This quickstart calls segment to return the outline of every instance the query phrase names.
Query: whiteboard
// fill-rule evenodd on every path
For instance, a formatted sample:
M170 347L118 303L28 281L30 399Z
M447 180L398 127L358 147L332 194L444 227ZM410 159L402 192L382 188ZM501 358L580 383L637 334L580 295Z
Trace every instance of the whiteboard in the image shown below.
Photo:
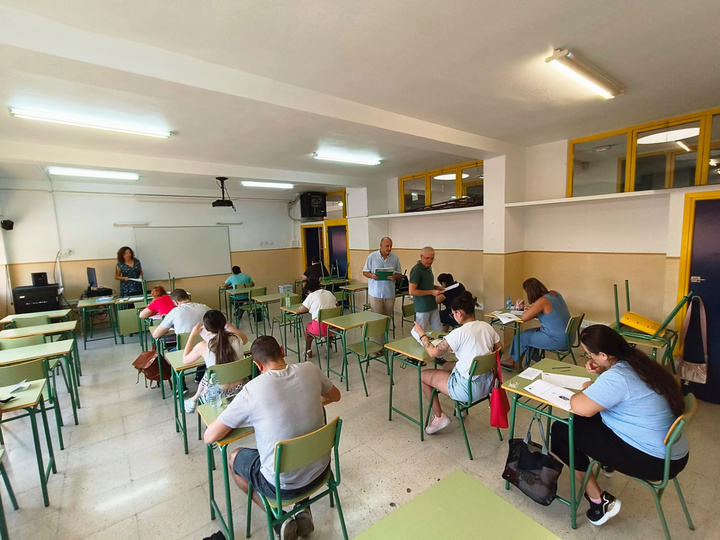
M193 227L134 227L136 257L141 261L144 278L149 281L164 280L168 278L168 272L174 277L178 278L228 274L231 270L229 231L227 226L197 226Z

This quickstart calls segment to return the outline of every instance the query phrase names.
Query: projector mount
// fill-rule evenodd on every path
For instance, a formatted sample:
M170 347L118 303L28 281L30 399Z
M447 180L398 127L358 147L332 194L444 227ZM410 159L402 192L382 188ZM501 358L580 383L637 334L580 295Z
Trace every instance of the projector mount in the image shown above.
M212 207L232 207L233 210L236 211L233 201L230 199L225 186L225 182L229 179L226 177L216 177L217 182L221 189L221 199L216 200L212 203Z

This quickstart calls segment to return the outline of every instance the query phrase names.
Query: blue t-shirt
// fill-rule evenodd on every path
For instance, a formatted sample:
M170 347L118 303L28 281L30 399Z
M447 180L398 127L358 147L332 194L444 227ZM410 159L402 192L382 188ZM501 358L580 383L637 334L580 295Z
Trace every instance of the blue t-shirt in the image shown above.
M229 276L225 282L225 284L232 286L235 285L242 285L251 283L252 281L251 277L247 274L243 273L233 274Z
M378 269L385 268L392 268L397 273L402 273L400 262L398 257L393 252L389 253L387 258L384 259L378 250L369 254L362 272L375 273ZM395 298L395 280L378 280L370 278L368 282L368 293L371 297L384 299Z
M603 423L624 441L634 447L652 456L663 459L665 455L664 437L676 419L664 397L658 394L645 384L626 362L618 362L608 370L602 373L591 386L584 390L584 394L593 401L604 408L600 413ZM688 443L683 434L674 445L672 451L672 459L680 459L688 453Z

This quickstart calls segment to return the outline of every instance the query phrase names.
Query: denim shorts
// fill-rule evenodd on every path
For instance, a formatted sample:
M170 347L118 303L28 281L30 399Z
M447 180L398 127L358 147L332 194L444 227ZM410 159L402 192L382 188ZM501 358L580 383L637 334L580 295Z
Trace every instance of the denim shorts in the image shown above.
M455 368L450 375L448 382L448 394L453 400L469 402L468 395L468 380L463 377ZM490 393L492 385L492 372L487 373L476 377L472 382L472 400L473 402L483 398Z

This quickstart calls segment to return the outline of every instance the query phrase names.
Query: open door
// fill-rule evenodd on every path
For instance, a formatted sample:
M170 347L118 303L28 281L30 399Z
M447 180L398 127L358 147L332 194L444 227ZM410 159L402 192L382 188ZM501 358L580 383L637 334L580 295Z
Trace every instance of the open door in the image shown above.
M349 258L347 228L347 219L337 219L335 220L326 220L324 223L326 231L327 245L327 260L325 261L332 275L336 275L349 278Z
M304 272L310 265L310 262L313 257L318 256L322 262L325 257L324 242L324 234L323 225L302 225L301 232L303 255L303 266L300 272Z

